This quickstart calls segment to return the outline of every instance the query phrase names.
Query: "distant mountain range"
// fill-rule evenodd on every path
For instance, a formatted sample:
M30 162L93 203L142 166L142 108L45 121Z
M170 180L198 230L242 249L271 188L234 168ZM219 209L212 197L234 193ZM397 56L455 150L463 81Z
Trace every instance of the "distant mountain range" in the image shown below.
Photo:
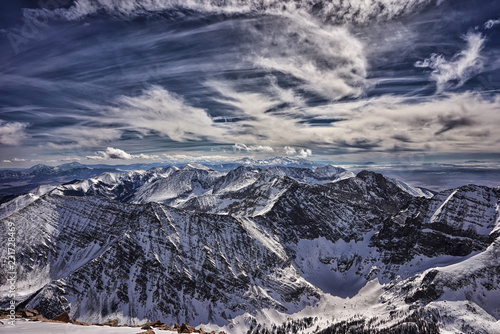
M65 311L80 321L101 322L111 319L130 324L149 319L169 323L212 324L232 333L338 333L340 329L350 333L425 333L454 332L499 333L500 305L500 238L500 188L470 185L435 193L368 171L355 173L333 166L298 167L290 164L262 164L246 160L230 170L195 164L119 172L115 170L57 185L41 185L29 193L18 196L0 205L0 242L7 243L7 225L15 223L17 231L18 290L22 307L37 309L48 318ZM96 170L74 164L56 167L36 166L18 175L74 175ZM4 266L0 270L0 285L5 289L7 272ZM7 249L0 250L5 259Z
M20 169L10 170L8 169L0 170L0 203L6 202L17 195L30 192L35 188L41 185L57 185L79 179L85 179L97 176L105 172L121 172L129 170L148 169L166 165L162 163L118 165L113 166L101 164L93 165L86 165L76 162L72 162L56 166L50 166L39 164L27 169ZM297 159L276 157L271 159L263 160L255 160L248 158L244 158L233 163L225 163L210 165L215 169L223 171L228 171L242 165L255 166L265 166L286 165L299 167L310 167L318 165L304 159ZM166 164L169 166L174 164Z

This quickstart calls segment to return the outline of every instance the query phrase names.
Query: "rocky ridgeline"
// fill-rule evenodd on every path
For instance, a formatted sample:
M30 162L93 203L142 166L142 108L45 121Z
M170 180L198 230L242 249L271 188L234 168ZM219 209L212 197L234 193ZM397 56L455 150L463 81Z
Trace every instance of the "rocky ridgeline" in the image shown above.
M201 328L197 329L193 326L190 326L184 323L180 325L176 323L171 327L158 320L156 321L148 322L142 325L128 326L130 325L119 325L117 319L109 320L102 323L94 323L82 322L70 317L68 313L64 312L50 319L46 318L36 310L26 310L20 309L15 312L16 319L21 319L31 321L35 321L57 323L68 323L81 326L92 326L90 325L98 326L121 327L136 327L146 331L137 334L155 334L154 330L166 330L181 333L187 333L216 334L216 331L206 332ZM0 310L0 319L7 319L9 315L9 312ZM223 332L219 332L219 334L226 334ZM0 325L4 324L1 320Z

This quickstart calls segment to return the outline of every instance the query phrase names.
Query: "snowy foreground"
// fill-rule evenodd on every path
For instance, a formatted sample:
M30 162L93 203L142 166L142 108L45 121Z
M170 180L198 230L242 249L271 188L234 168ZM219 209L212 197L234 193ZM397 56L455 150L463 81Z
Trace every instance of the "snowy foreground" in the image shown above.
M15 326L6 325L1 325L0 331L4 333L15 333L38 334L93 334L131 334L140 333L146 331L139 328L123 327L95 326L81 326L70 324L57 323L39 322L35 322L20 320L22 321L17 321ZM178 332L168 331L161 331L161 333L170 334Z

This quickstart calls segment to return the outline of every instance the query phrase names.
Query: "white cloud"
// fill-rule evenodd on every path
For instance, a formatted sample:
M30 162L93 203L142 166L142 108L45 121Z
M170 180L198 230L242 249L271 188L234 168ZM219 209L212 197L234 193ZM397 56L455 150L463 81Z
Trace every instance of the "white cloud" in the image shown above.
M127 160L132 159L132 155L131 155L120 149L112 148L114 147L107 147L105 151L99 151L98 154L104 158L109 159L122 159Z
M118 149L111 147L107 147L105 151L100 151L96 152L96 155L92 156L87 156L88 159L97 160L102 160L119 159L128 160L132 159L132 155L131 155L120 149Z
M284 152L286 156L290 156L302 158L306 158L312 155L312 150L310 149L299 149L298 151L294 148L289 146L285 146L283 149Z
M306 158L312 155L312 150L308 149L300 149L297 156L301 158Z
M500 24L500 19L496 19L498 20L488 20L484 25L485 29L490 29L499 24Z
M100 151L96 152L96 155L86 157L87 159L96 160L112 160L116 159L121 160L144 159L146 160L151 159L157 159L160 157L156 155L151 155L143 154L133 155L128 153L123 150L111 147L107 147L105 151Z
M27 123L17 122L7 122L0 119L0 145L17 145L21 143L21 141L27 137L25 130L28 125Z
M289 156L291 155L295 155L297 152L295 148L289 146L285 146L283 149L283 150L285 154L285 155Z
M451 60L446 60L443 55L432 54L430 58L415 63L415 66L421 68L430 68L434 70L431 74L432 79L436 81L438 94L448 89L456 88L461 86L472 77L482 71L484 65L484 61L480 54L484 46L485 40L480 33L469 32L464 37L467 44L466 48L453 56Z
M274 152L274 149L272 147L268 146L256 145L252 146L248 146L242 143L235 143L234 145L234 149L239 151L256 152L263 152L270 153Z
M26 162L27 160L22 158L18 158L17 157L10 159L6 160L2 160L3 163L7 163L22 162Z

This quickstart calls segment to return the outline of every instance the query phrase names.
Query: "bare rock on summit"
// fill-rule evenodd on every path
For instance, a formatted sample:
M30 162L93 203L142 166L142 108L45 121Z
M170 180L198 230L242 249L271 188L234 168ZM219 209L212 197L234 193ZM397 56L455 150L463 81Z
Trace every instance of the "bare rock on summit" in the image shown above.
M182 323L180 327L179 333L194 333L196 331L195 327L190 326L184 323Z
M118 320L116 319L112 319L114 320L109 320L103 323L102 325L107 326L114 327L118 327Z
M53 320L56 321L60 321L65 323L69 323L70 322L70 318L68 314L69 313L65 311L60 314L54 317Z
M149 329L146 331L138 333L139 334L152 334L156 333L151 329Z
M141 327L143 329L149 329L151 326L151 328L160 327L164 325L164 323L158 320L154 321L148 322Z

